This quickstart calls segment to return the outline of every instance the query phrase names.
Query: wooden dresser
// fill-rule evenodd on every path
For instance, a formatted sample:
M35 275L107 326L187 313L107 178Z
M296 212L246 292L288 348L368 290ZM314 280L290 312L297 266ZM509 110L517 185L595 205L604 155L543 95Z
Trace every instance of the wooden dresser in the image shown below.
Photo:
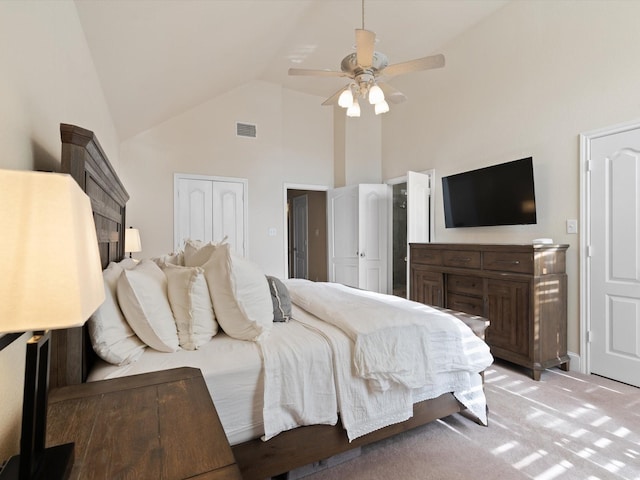
M52 389L49 396L47 446L75 442L75 459L70 479L134 479L175 480L180 479L241 480L241 476L200 370L192 368L179 368L168 370Z
M541 370L558 365L565 370L569 370L569 358L567 354L567 304L566 245L443 244L410 244L411 300L485 317L491 322L486 331L486 339L494 356L531 369L533 378L539 381Z

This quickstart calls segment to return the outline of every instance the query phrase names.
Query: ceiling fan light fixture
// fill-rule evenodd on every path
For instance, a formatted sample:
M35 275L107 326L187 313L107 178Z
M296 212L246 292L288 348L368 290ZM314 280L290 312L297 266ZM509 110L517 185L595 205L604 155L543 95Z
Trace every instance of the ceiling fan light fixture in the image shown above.
M381 102L385 101L385 97L383 92L381 88L377 84L373 84L369 90L368 98L370 104L376 105ZM387 108L388 110L388 105Z
M352 104L347 110L346 115L349 117L360 117L361 112L359 104L357 99L354 99L353 103Z
M375 104L375 114L377 115L388 112L389 110L389 106L387 102L383 99L383 100Z
M340 95L338 101L338 105L343 108L348 108L352 106L354 101L354 98L350 88L346 88Z

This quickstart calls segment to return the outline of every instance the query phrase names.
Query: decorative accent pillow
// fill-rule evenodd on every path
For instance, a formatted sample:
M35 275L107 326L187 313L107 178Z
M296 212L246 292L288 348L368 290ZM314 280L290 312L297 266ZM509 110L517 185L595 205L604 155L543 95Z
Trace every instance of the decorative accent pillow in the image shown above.
M132 258L125 258L116 264L124 270L130 270L134 268L138 265L138 261Z
M229 244L223 244L216 247L209 261L203 266L217 320L226 334L236 339L257 341L272 328L273 321L273 306L269 287L266 278L257 265L247 259L231 254Z
M188 240L185 242L184 253L184 265L189 267L200 266L204 265L211 257L212 254L218 246L218 245L211 242L206 244L200 241L194 240Z
M181 266L184 266L184 256L183 252L173 253L164 255L159 257L151 258L161 268L166 265L169 264Z
M288 289L282 281L274 276L266 276L270 289L271 297L273 306L274 322L287 322L291 319L292 311L292 304Z
M176 326L167 295L167 278L160 268L151 259L142 260L133 270L124 270L117 283L117 289L118 301L128 323L141 340L153 349L164 352L175 352L179 347L179 343Z
M105 300L95 313L88 319L88 329L93 348L97 355L107 362L117 365L124 365L137 361L147 347L135 334L125 319L118 305L116 295L116 287L118 279L124 270L121 265L111 262L103 272L105 295Z
M166 264L162 269L167 278L169 302L173 313L177 328L180 347L189 350L195 350L210 340L218 331L218 325L215 318L209 291L204 274L204 270L200 267L188 267Z

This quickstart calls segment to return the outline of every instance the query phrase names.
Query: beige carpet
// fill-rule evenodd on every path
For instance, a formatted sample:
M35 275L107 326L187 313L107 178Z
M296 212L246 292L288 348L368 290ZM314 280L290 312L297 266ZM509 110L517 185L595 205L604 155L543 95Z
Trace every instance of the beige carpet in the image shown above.
M553 369L543 372L540 382L533 381L525 370L497 361L486 373L485 387L490 413L490 427L481 427L458 414L365 448L359 457L305 477L305 480L364 479L521 479L532 478L537 480L566 479L602 480L609 479L627 479L640 480L640 389L595 376L589 376Z

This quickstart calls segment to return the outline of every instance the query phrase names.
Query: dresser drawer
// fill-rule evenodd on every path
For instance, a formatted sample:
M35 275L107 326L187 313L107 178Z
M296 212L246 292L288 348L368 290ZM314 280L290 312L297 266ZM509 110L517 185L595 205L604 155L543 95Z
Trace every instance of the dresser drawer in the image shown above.
M524 252L483 252L483 269L488 270L502 271L518 273L534 273L534 268L533 258L532 254Z
M431 265L442 265L442 250L427 249L417 248L412 248L411 251L411 262L422 264Z
M458 251L443 251L443 264L446 266L468 268L480 268L481 262L480 258L481 258L480 252L476 251L465 251L462 250Z
M474 297L450 293L447 297L447 308L475 315L482 316L484 315L484 303L482 297Z
M447 279L447 291L450 293L456 293L481 297L483 296L483 278L457 275L449 275Z

